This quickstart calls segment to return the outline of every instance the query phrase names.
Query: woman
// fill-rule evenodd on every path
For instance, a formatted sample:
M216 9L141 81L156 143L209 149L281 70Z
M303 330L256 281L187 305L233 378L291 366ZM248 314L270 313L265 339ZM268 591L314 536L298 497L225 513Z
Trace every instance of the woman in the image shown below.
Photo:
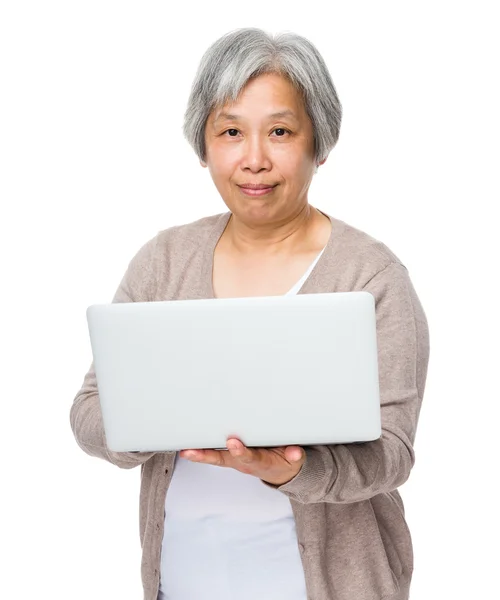
M194 449L180 452L115 453L106 448L93 364L71 408L71 427L82 450L125 469L141 465L140 534L143 552L142 577L146 600L255 600L407 600L412 571L412 545L398 488L407 480L414 461L413 445L425 384L429 352L428 328L425 315L403 263L383 244L363 232L310 206L307 192L313 176L338 140L342 109L327 68L315 47L302 37L288 33L273 38L259 29L240 29L223 36L206 51L197 73L185 117L184 133L210 174L229 212L161 231L133 257L113 300L119 302L231 297L366 290L375 295L383 434L378 441L345 445L249 449L237 440L227 440L228 451Z

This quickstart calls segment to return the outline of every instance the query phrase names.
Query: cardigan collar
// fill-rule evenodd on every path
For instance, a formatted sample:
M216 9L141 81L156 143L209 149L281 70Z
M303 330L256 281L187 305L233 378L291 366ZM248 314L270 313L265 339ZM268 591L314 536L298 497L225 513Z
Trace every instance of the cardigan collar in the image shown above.
M322 275L327 270L332 269L332 262L336 262L341 238L346 229L346 223L340 220L334 218L323 211L319 211L330 219L332 227L331 233L322 255L298 292L298 294L322 292L321 283L325 281ZM203 258L201 267L200 298L211 299L215 298L213 287L213 273L214 255L215 249L228 223L232 213L228 212L221 214L206 239L203 254Z

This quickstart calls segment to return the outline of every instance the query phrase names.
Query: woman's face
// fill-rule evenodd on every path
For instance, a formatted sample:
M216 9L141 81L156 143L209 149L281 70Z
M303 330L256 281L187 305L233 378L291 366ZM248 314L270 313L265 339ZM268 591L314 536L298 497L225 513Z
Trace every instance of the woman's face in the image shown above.
M237 102L212 111L207 121L205 132L206 162L201 164L208 167L215 185L230 211L237 217L249 225L270 224L288 221L300 212L307 203L307 192L315 171L313 129L300 96L289 81L279 75L265 74L251 80L243 90ZM273 185L273 189L264 195L252 196L244 193L240 186L247 183ZM274 115L286 111L287 115Z

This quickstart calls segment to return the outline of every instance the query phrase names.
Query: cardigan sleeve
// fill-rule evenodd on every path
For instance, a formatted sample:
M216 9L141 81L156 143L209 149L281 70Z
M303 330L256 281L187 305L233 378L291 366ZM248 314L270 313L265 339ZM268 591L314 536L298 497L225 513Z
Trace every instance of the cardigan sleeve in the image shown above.
M82 386L74 398L70 411L70 424L77 443L82 450L89 455L103 459L121 468L130 469L143 463L153 456L156 452L115 452L108 449L103 424L94 366L93 361L84 378ZM155 252L157 241L156 237L142 246L130 262L113 298L112 302L125 302L150 301L154 299L156 280L156 271Z
M425 386L429 356L429 334L426 316L404 265L393 261L369 280L362 289L374 295L376 314L382 434L378 440L364 443L311 446L305 446L306 459L299 473L289 482L280 486L264 483L281 491L292 499L304 504L324 502L339 503L352 503L368 499L380 493L393 491L406 481L414 464L415 456L413 447Z

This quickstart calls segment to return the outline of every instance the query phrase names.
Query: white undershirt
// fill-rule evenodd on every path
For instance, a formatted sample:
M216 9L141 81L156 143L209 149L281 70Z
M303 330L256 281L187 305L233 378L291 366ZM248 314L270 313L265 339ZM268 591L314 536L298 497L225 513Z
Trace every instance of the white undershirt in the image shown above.
M158 600L271 600L307 600L303 568L297 542L294 517L288 497L279 491L268 487L259 479L232 469L192 462L177 455L171 482L166 496L164 534L162 542L160 588ZM303 276L286 295L293 295L298 292L322 255L322 251Z

